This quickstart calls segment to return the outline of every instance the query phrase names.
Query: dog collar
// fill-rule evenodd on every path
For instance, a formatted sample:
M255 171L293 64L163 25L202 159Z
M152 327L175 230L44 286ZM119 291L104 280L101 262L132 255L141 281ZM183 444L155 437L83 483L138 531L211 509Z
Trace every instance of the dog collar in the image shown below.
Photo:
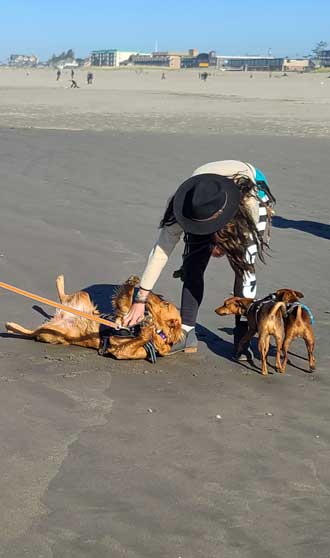
M156 332L162 339L166 341L167 338L165 334L162 330L158 329L160 330L156 330Z

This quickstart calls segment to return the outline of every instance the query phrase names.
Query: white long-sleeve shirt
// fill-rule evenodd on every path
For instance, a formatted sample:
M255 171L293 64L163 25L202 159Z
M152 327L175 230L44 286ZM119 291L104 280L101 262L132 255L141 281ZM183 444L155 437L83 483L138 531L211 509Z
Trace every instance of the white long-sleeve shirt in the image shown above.
M149 255L146 266L141 279L141 289L152 290L176 245L177 245L183 235L183 228L177 223L170 226L166 226L160 230L159 236L157 241ZM249 179L255 183L256 171L254 167L248 163L234 160L225 160L208 163L199 167L193 172L192 176L209 173L216 174L230 178L232 178L238 174ZM252 217L257 224L259 215L258 202L252 197L247 200Z

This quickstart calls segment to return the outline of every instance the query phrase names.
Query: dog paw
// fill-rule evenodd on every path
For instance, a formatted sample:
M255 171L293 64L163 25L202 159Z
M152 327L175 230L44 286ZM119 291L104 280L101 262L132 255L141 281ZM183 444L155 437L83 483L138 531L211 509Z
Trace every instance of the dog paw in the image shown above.
M138 276L132 275L126 280L125 284L126 284L130 286L137 286L140 282L140 278Z

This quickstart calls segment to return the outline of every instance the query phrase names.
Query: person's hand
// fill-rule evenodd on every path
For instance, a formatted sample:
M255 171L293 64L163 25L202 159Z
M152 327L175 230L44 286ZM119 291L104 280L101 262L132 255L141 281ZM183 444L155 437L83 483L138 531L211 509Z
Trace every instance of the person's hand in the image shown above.
M124 327L128 327L133 326L140 322L144 317L145 311L145 304L140 302L136 302L138 303L133 303L130 310L123 320L123 325Z

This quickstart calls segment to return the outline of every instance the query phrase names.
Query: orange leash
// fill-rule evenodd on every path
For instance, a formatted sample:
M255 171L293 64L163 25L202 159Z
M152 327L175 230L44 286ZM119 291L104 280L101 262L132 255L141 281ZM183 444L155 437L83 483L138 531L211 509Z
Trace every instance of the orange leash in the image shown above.
M94 316L81 311L61 304L40 296L18 288L2 282L0 282L0 287L15 293L31 299L62 310L66 311L66 312L80 316L90 320L113 328L118 329L118 325L115 323L104 319L100 317Z

